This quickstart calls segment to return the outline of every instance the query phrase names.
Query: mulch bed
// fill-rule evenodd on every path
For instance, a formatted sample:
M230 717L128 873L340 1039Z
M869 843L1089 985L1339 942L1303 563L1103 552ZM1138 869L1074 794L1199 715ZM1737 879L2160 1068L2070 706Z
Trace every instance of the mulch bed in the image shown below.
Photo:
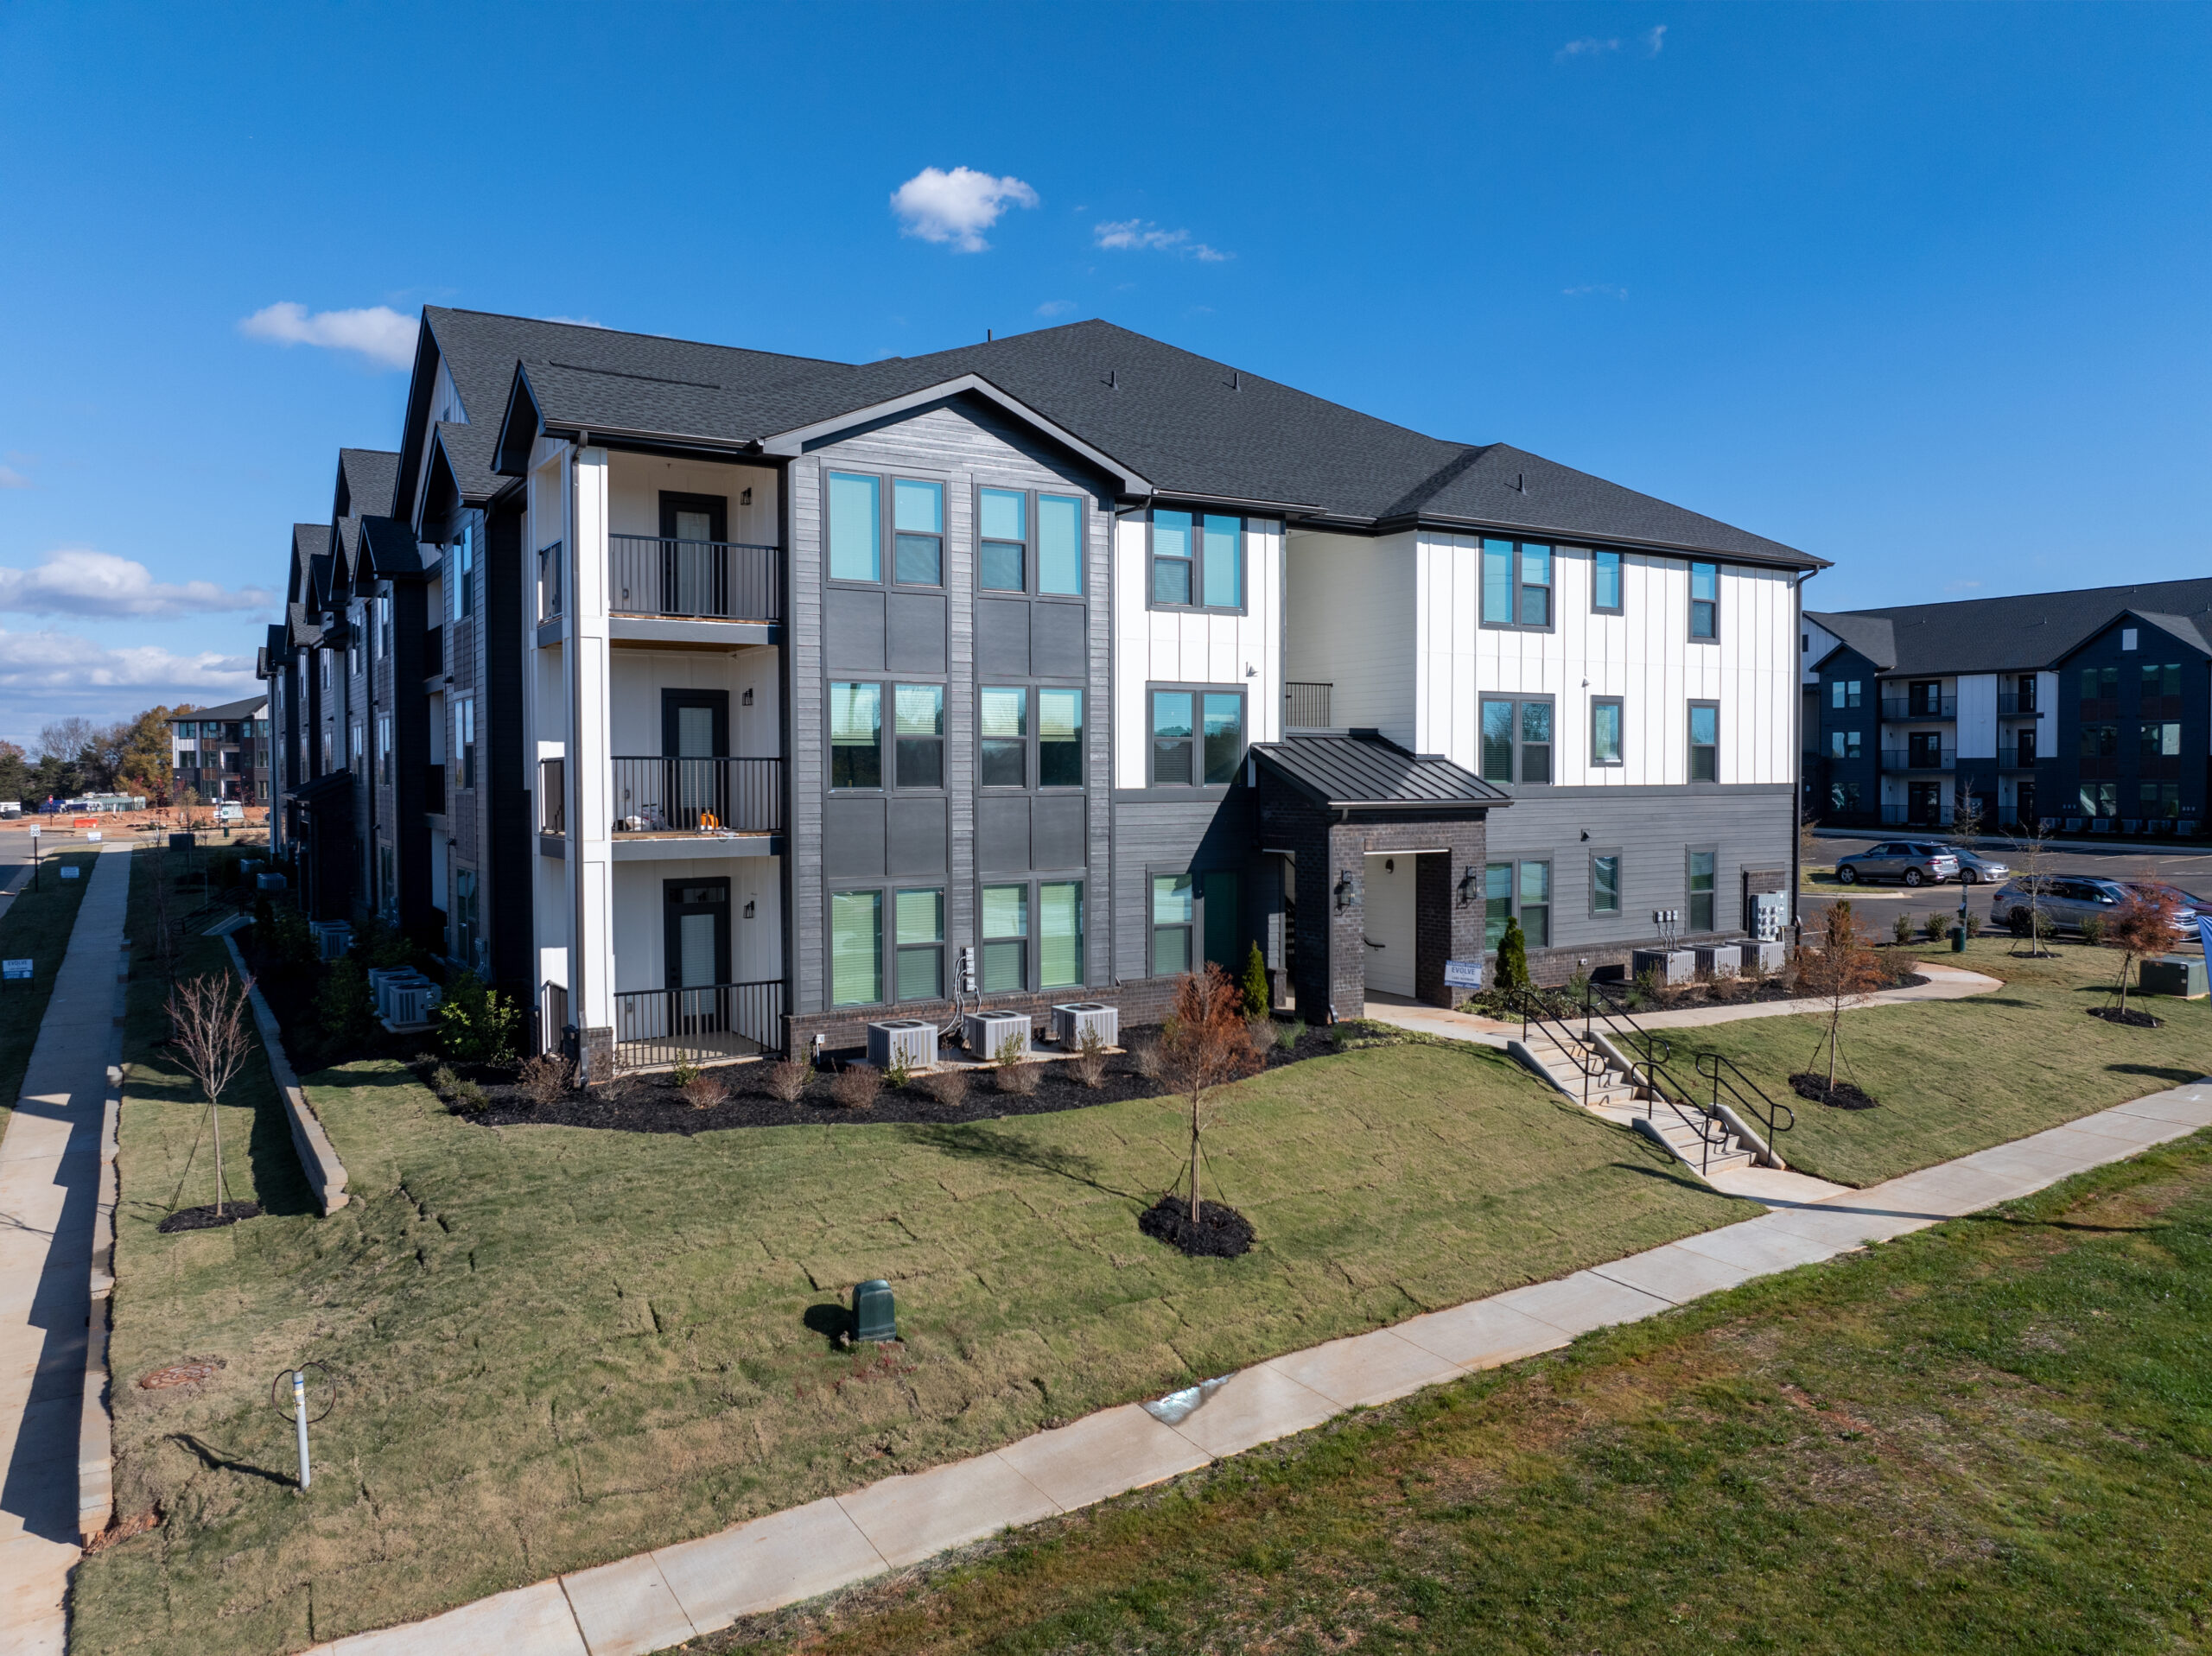
M258 1202L225 1202L219 1215L214 1204L181 1209L164 1217L156 1226L157 1232L165 1234L221 1228L262 1215L263 1209Z
M1256 1236L1251 1222L1231 1207L1215 1202L1201 1201L1199 1225L1192 1226L1188 1198L1171 1192L1139 1216L1138 1227L1144 1234L1166 1242L1192 1257L1236 1258L1252 1247Z
M2131 1008L2124 1011L2115 1007L2088 1008L2088 1015L2126 1026L2142 1028L2158 1028L2164 1026L2164 1020L2151 1014Z
M947 1125L1053 1113L1166 1094L1160 1084L1141 1075L1132 1052L1111 1055L1102 1086L1084 1088L1075 1077L1073 1063L1057 1060L1040 1063L1033 1093L1000 1092L989 1071L975 1073L967 1095L957 1107L942 1104L916 1086L880 1094L873 1105L859 1110L841 1106L830 1096L831 1073L817 1073L801 1100L789 1103L768 1094L766 1063L720 1066L708 1072L728 1082L731 1094L721 1103L702 1110L683 1099L668 1072L626 1076L608 1086L572 1092L549 1104L536 1103L520 1089L511 1069L455 1063L454 1070L481 1088L488 1101L481 1110L454 1109L466 1120L488 1126L537 1125L578 1126L616 1131L688 1134L734 1128L881 1123ZM1269 1070L1339 1050L1325 1032L1308 1030L1292 1050L1271 1047L1266 1063ZM1124 1030L1123 1040L1132 1044L1158 1037L1157 1028ZM865 1054L856 1050L829 1055L833 1064L860 1060ZM416 1066L427 1085L432 1066Z
M1878 1102L1850 1081L1838 1080L1831 1089L1825 1076L1808 1073L1798 1073L1789 1077L1792 1089L1801 1097L1834 1107L1850 1110L1861 1110L1879 1107Z

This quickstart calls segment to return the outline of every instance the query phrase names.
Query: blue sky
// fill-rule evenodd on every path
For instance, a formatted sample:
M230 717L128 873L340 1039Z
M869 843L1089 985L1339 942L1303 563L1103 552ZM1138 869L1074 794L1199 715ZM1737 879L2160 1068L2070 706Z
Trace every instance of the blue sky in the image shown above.
M1509 441L1833 558L1807 600L1825 608L2205 574L2212 7L2172 5L1662 6L95 7L12 0L0 30L0 736L27 738L50 717L238 694L295 519L327 518L338 446L395 447L406 374L377 358L394 332L324 314L448 303L859 360L1098 315L1446 438ZM900 217L893 195L928 168L980 174L906 196L939 216Z

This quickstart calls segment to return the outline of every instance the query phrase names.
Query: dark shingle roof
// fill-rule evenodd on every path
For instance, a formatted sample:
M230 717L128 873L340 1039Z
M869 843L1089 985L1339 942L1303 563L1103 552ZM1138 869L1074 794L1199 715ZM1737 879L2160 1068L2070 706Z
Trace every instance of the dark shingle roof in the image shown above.
M307 604L295 601L288 606L286 630L291 644L296 647L310 646L319 642L323 631Z
M2125 613L2167 619L2152 623L2202 650L2212 648L2212 579L2190 580L1839 612L1807 611L1808 618L1836 635L1883 669L1905 673L1950 674L2030 669L2050 667Z
M174 725L182 720L207 720L220 721L259 717L266 708L268 696L264 694L217 706L196 708L174 715L166 721Z
M372 517L360 519L361 538L365 555L365 561L370 577L379 579L405 578L423 574L427 566L413 530L393 517Z
M396 452L348 448L340 448L337 497L334 504L334 517L390 514L400 456Z
M1513 803L1508 795L1440 755L1416 755L1377 736L1300 734L1251 749L1257 758L1299 790L1328 808L1444 808L1466 806L1503 806Z

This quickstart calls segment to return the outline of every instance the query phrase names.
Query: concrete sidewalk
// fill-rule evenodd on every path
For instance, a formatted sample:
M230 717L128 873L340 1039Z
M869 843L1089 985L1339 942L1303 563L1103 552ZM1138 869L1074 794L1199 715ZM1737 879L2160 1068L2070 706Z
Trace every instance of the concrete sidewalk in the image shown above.
M1121 1406L978 1456L741 1524L718 1533L501 1594L427 1621L319 1645L312 1656L645 1656L753 1615L817 1596L998 1532L1091 1504L1321 1424L1335 1415L1565 1345L1584 1332L1657 1314L1692 1299L1986 1208L2212 1124L2212 1077L1866 1190L1803 1204L1771 1197L1772 1212L1591 1269L1272 1360L1232 1376L1188 1412L1160 1405Z
M27 1656L61 1656L65 1647L67 1580L79 1557L79 1434L86 1406L86 1370L108 1069L118 1050L121 955L130 866L128 855L102 856L94 864L0 1150L0 1454L7 1469L0 1488L0 1626L8 1632L7 1650Z

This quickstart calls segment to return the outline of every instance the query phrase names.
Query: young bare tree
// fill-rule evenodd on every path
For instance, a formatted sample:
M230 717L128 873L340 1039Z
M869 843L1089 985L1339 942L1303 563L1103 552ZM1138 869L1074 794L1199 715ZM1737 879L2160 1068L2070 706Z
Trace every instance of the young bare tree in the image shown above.
M1819 940L1799 950L1796 962L1797 991L1826 1004L1827 1030L1808 1064L1808 1071L1819 1061L1822 1046L1827 1050L1826 1089L1832 1094L1835 1087L1842 1013L1882 984L1884 976L1877 956L1859 926L1849 902L1838 900L1824 911Z
M1255 1071L1262 1063L1247 1025L1242 992L1218 964L1209 962L1202 974L1185 974L1179 985L1174 1012L1160 1045L1160 1080L1190 1101L1190 1222L1195 1229L1201 1219L1200 1182L1202 1133L1206 1121L1208 1096L1217 1087Z
M242 985L226 973L214 973L188 979L173 988L168 1004L179 1060L199 1083L208 1102L207 1121L213 1127L217 1180L216 1214L222 1215L225 1192L219 1112L221 1095L234 1079L251 1050L252 1038L247 1023L249 981Z
M2030 908L2029 958L2045 958L2050 954L2042 943L2047 930L2040 910L2040 898L2048 881L2050 845L2055 834L2039 819L2022 822L2019 834L2009 841L2019 872L2025 877Z
M2106 935L2108 943L2122 951L2123 958L2116 985L2120 1012L2125 1019L2129 974L2141 959L2170 948L2175 940L2177 903L2174 895L2164 886L2153 885L2139 887L2109 923Z

